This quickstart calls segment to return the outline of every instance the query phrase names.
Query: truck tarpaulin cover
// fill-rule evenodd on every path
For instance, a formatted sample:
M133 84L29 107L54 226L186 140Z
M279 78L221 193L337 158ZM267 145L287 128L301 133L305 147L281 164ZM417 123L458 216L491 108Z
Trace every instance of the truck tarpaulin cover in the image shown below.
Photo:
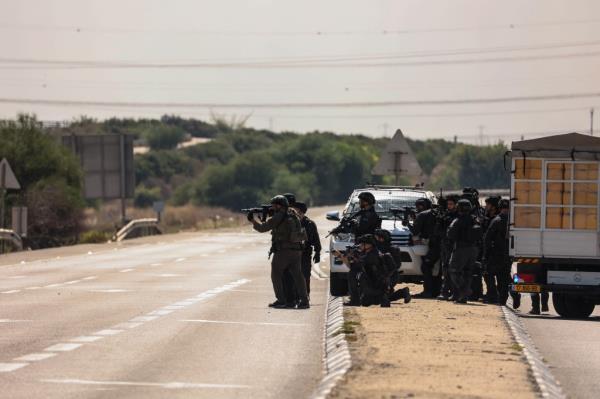
M513 157L517 157L522 154L524 157L547 158L552 158L586 160L600 160L600 138L577 133L566 134L553 136L536 139L513 142L511 148Z

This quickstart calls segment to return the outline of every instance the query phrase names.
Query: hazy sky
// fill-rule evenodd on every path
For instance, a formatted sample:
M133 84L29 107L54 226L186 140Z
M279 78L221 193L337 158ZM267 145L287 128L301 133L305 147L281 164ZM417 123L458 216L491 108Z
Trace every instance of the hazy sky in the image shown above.
M0 0L0 118L13 117L18 111L35 112L43 120L65 120L84 114L100 118L115 116L158 116L169 113L208 119L210 112L229 115L251 115L248 126L305 132L314 129L379 136L399 128L410 137L459 137L476 141L481 129L489 141L516 139L521 134L531 137L542 133L589 129L589 107L597 106L597 121L600 128L600 93L600 71L600 2L596 0L534 1L439 0L297 1L104 0L100 1L70 0ZM533 101L524 99L556 95L578 98ZM13 103L18 99L34 100L29 103ZM224 108L229 104L245 105L238 108ZM496 101L513 97L520 101ZM454 105L446 101L467 100ZM284 107L270 108L275 104L288 104Z

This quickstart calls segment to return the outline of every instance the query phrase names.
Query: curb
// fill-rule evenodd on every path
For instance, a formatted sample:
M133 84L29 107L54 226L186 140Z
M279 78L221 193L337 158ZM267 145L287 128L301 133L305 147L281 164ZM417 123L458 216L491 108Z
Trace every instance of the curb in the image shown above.
M514 311L503 305L502 309L504 317L515 340L522 348L530 369L541 394L541 398L566 399L567 397L562 390L560 384L553 375L548 366L544 363L543 359L519 318Z
M347 342L344 335L341 331L344 322L343 313L343 297L329 297L326 312L326 326L324 334L324 351L323 355L324 371L324 375L316 390L311 397L311 399L325 399L338 382L345 374L351 366L351 358Z

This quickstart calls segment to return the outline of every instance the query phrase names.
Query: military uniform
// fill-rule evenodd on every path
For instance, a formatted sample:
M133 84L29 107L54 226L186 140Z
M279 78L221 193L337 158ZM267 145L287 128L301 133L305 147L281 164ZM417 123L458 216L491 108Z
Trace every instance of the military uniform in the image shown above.
M442 234L440 248L440 258L442 279L441 294L443 298L448 299L452 294L452 285L450 280L449 269L450 260L454 244L448 237L447 231L452 222L457 216L456 211L448 211L446 215L439 221L439 228Z
M440 260L440 238L436 230L436 217L432 209L428 209L420 212L416 215L416 218L411 230L413 234L421 239L428 240L428 251L426 255L422 257L421 270L423 274L423 295L426 297L436 297L439 293L441 282L440 276L433 276L435 265Z
M459 302L465 302L471 293L471 281L473 273L473 269L477 260L479 250L477 244L479 240L474 231L476 221L474 217L468 214L459 214L458 218L453 221L448 230L448 238L454 242L454 248L450 259L449 272L453 287L453 299Z
M484 257L487 270L486 274L487 296L487 301L492 302L498 301L501 305L505 305L509 294L509 286L511 279L510 273L512 263L509 254L508 238L507 234L508 230L508 214L504 213L500 213L490 223L484 237Z
M375 304L379 304L383 307L389 306L388 291L388 283L386 277L387 274L384 266L381 261L379 252L374 246L370 251L361 253L358 258L351 262L350 269L360 272L359 281L359 292L360 304L364 306L369 306Z
M305 243L302 253L301 269L306 282L307 292L310 295L310 283L313 255L313 250L315 255L315 263L320 259L320 253L322 249L318 230L315 222L306 216L302 218L301 223L305 230L307 235L307 240Z
M275 214L263 223L252 220L254 229L259 232L264 232L271 231L272 237L272 248L273 256L271 264L271 278L277 302L285 304L287 301L283 278L285 270L289 270L295 285L296 291L300 302L304 304L308 303L306 283L301 271L301 262L303 247L302 242L294 242L290 240L293 230L293 226L290 222L290 218L295 217L288 214L291 210L283 210L273 213Z
M375 230L379 229L381 226L381 220L379 216L376 212L372 205L357 212L353 219L355 221L352 225L352 232L356 238L360 237L367 234L374 234Z

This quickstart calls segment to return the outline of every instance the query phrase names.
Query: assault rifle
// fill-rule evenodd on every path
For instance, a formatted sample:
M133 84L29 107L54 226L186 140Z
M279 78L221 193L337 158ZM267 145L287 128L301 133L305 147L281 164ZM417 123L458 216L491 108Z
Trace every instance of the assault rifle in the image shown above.
M265 220L274 213L272 211L273 209L271 205L261 205L260 207L241 209L241 212L252 215L256 214L260 214L259 218L261 222L267 221Z
M413 219L416 215L416 212L414 208L410 207L402 207L400 208L390 208L390 212L391 212L394 218L394 221L399 220L401 220L403 226L408 226L410 222L411 216Z
M340 233L350 233L356 223L354 219L360 211L344 216L339 223L339 225L330 231L325 238L327 238L332 235L336 235Z

